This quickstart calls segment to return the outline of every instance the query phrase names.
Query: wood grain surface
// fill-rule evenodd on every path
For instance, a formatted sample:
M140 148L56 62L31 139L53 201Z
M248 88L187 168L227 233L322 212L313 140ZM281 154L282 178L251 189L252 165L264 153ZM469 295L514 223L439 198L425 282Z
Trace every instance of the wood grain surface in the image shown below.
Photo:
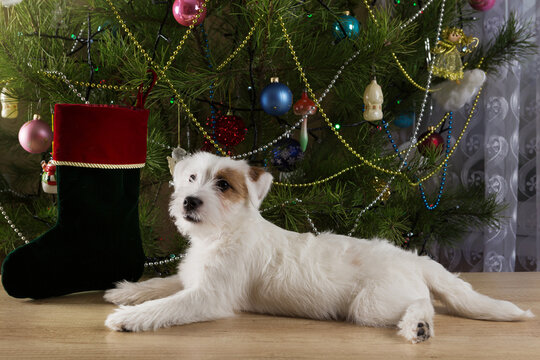
M90 292L36 301L10 298L1 288L0 293L0 359L7 359L105 359L109 358L152 359L166 358L171 359L427 359L540 359L540 321L538 317L527 322L504 323L471 320L445 315L442 306L436 306L435 337L424 343L413 345L406 342L391 328L367 328L341 322L276 317L243 313L229 319L174 327L146 333L122 333L112 332L104 326L104 321L115 306L102 301L103 292ZM487 295L512 301L540 316L540 273L468 273L461 276L473 284L474 288Z

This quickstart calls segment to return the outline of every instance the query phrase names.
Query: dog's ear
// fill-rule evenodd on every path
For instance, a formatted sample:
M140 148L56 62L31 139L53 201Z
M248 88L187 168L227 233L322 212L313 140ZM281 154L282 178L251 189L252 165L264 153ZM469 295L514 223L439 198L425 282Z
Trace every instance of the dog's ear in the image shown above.
M269 173L264 170L264 168L254 166L250 166L248 173L248 185L250 200L257 210L266 196L272 184L273 176Z
M167 156L168 166L171 174L174 178L174 170L177 163L181 161L188 156L188 155L187 151L182 148L178 147L174 149L172 153L172 157Z

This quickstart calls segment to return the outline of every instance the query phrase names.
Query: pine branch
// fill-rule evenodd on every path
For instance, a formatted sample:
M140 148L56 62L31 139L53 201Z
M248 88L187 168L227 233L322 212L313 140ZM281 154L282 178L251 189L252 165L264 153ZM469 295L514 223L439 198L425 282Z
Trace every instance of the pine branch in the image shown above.
M499 30L492 41L485 45L480 45L476 51L474 51L469 62L471 68L475 68L481 63L480 68L488 73L497 73L499 68L507 65L514 61L520 60L526 57L534 55L538 49L533 41L534 33L532 29L533 23L519 23L516 13L511 13L509 19Z

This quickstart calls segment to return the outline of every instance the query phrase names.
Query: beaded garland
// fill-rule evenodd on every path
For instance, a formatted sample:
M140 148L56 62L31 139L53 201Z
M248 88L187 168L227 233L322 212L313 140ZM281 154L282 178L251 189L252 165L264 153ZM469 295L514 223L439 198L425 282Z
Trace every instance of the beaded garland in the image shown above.
M179 45L167 63L167 67L166 65L163 69L158 69L162 78L164 78L172 89L174 90L175 96L178 100L179 99L182 105L185 109L189 110L185 104L179 96L178 92L172 87L172 85L165 75L165 70L169 67L172 62L172 59L174 59L186 38L190 30L192 29L193 25L188 29L188 31L184 36L184 37ZM117 18L121 24L123 29L127 32L129 37L135 42L137 47L143 54L148 61L149 59L154 66L155 64L153 60L148 58L150 57L146 54L144 50L141 46L136 40L133 36L131 32L127 29L127 27L123 21L120 17L114 6L110 0L107 0L107 1L115 13L117 17ZM293 49L285 29L284 26L283 22L281 20L284 31L288 40L288 42L289 46L297 64L299 67L299 63L297 58L296 57ZM247 37L246 39L232 55L224 62L220 68L222 68L225 64L231 60L247 41ZM366 6L375 22L376 24L377 22L373 15L372 11L366 1ZM200 125L196 120L192 114L188 111L188 116L190 115L191 120L195 120L195 124L200 127ZM422 8L421 10L421 11L408 21L403 27L407 25L412 21L418 16L418 14L422 12ZM342 173L360 165L355 165L357 166L350 167L346 169L341 171L340 173ZM255 26L253 26L248 36L250 36L254 33ZM305 75L301 72L303 80L307 83L307 78L306 80ZM441 13L441 19L442 17L442 13L444 9L444 1L443 1ZM211 141L215 147L219 149L220 151L219 147L215 142ZM330 120L325 117L325 119L329 125L330 125L334 125L328 121ZM429 1L423 8L424 8L429 5L432 1ZM338 134L336 134L340 140L343 140L341 136ZM203 135L207 136L208 135L206 131L203 131ZM341 73L341 69L339 69L337 76ZM412 146L407 150L407 155L412 147ZM386 187L381 193L382 194L386 191ZM329 89L332 86L328 86L330 87L325 91L327 93ZM312 91L310 91L310 92L313 98L314 97ZM198 15L194 20L194 22L198 19ZM203 5L203 7L206 6L206 1ZM346 147L351 151L350 146ZM403 162L403 164L406 164L406 162ZM300 119L299 123L302 121ZM353 154L355 153L353 149ZM332 130L334 127L332 126ZM259 20L258 18L257 23ZM428 89L426 92L429 91ZM371 167L371 164L367 164L370 165ZM336 174L334 177L337 176Z
M446 148L446 155L445 159L443 163L443 171L439 188L436 199L434 203L428 203L426 195L422 183L418 184L422 199L426 208L429 210L433 210L439 205L443 192L446 179L447 171L447 166L449 158L450 146L452 127L453 118L453 114L454 113L450 112L444 116L448 116L449 121ZM401 159L401 155L395 142L388 128L388 123L384 120L382 120L383 126L387 135L388 139L392 145L395 152ZM410 166L406 167L410 170ZM421 144L421 141L417 142ZM426 137L430 136L428 134Z
M164 70L166 70L177 54L191 30L192 25L188 30L184 36L171 57L164 68L160 69L144 50L124 23L111 1L107 0L118 20L130 38L148 61L157 68L161 78L165 79L174 94L174 97L179 101L189 117L201 131L204 137L223 155L228 155L210 136L193 115L170 81L166 76ZM355 151L342 137L337 131L324 112L321 112L327 123L347 149L369 166L382 172L395 175L403 175L398 171L394 171L377 166L373 162L377 162L381 159L369 160L364 158ZM253 34L257 24L260 20L260 17L251 29L248 35L241 44L226 61L219 66L218 70L222 68L242 49ZM256 150L251 151L244 154L235 156L234 158L249 156L260 151L265 150L272 144L274 144L281 139L278 138L267 145L263 146ZM299 63L283 23L282 18L280 18L283 30L293 57L299 67ZM432 2L429 2L414 16L405 23L402 27L403 28L416 18L422 11L427 6ZM377 22L367 2L366 5L375 23ZM330 85L325 91L326 95L331 87ZM307 80L304 74L303 79L306 84ZM443 5L440 11L444 11L444 2ZM280 138L283 138L288 135L283 134ZM339 69L337 76L341 73L341 69ZM310 95L314 96L312 90ZM109 84L109 88L114 87ZM287 186L291 184L281 184ZM298 121L298 126L301 122L302 121ZM205 2L202 7L206 6ZM301 71L302 76L304 71Z
M216 109L213 105L214 97L214 93L215 81L211 81L213 82L209 85L209 91L210 109L211 113L209 121L207 121L207 125L210 125L212 132L212 136L213 140L216 140L215 128L216 126ZM211 57L209 44L208 37L205 31L203 23L198 26L203 36L205 48L205 56L208 63L209 70L212 70L213 66L210 57Z
M446 158L443 164L440 165L444 166L440 192L434 205L430 205L434 208L439 204L445 181L447 162L448 158L450 157L462 136L469 122L479 97L481 90L480 89L470 114L463 131L451 151L449 147L450 141L450 133L448 134L446 154ZM166 65L163 69L159 69L161 77L165 79L169 85L174 91L176 99L180 98L178 93L174 89L172 85L165 75L165 70L169 67L182 45L193 26L192 24L188 30L188 31ZM172 261L180 260L185 255L178 255L172 254L164 258L153 258L149 261L145 263L145 266L152 266L165 264ZM220 71L227 63L231 61L241 48L247 43L248 39L252 36L256 26L261 18L259 18L251 29L250 32L246 38L236 50L227 58L225 62L218 67ZM124 91L129 89L127 87L119 86L106 85L78 82L73 81L75 84L100 88L114 90L120 90ZM129 31L117 12L110 0L107 1L116 14L119 21L122 25L122 27L135 42L137 47L146 57L148 56ZM359 54L355 53L340 69L332 81L319 100L320 102L328 92L343 69L351 60ZM0 204L0 208L1 212L14 230L27 244L28 242L21 232L16 229ZM233 157L233 158L237 158L250 155L257 152L265 150L273 143L275 143L280 139L276 139L268 144L263 146L256 150L251 152ZM404 28L420 14L421 14L426 7L431 4L433 0L429 0L419 12L405 23L401 28ZM347 168L329 177L328 179L334 178L345 172L363 165L364 164L358 164ZM319 234L308 213L304 210L309 223L316 234ZM202 128L191 113L183 101L181 101L183 107L188 110L191 120L195 120L194 122L198 127ZM366 207L359 215L355 224L355 225L349 234L350 235L354 232L358 224L358 220L363 213L368 209ZM304 120L302 118L301 120L279 138L282 138L287 135ZM406 73L393 53L396 61L410 82L414 82ZM422 186L420 182L418 182L423 196L422 197L427 207L428 206ZM364 1L375 23L377 23L371 9L365 0ZM84 102L87 102L76 90L71 84L70 87ZM385 193L390 183L394 177L392 178L385 188L381 191L381 195ZM289 39L289 44L294 58L295 54ZM419 87L427 92L429 91L429 80L427 89ZM413 143L411 147L406 151L408 156L410 150L415 144ZM432 172L431 176L439 170L440 166ZM63 80L68 84L70 83L64 75ZM215 147L219 150L221 150L216 143L212 142ZM296 199L291 203L301 202L301 199ZM160 145L167 147L168 149L172 149L172 147L157 143ZM396 150L397 154L392 156L401 156L398 150ZM54 77L54 75L46 72L47 76ZM299 186L299 184L287 184L291 186ZM307 84L307 80L302 74L303 79ZM203 135L207 136L207 132L203 131ZM287 201L280 206L290 203ZM263 209L261 213L268 210L270 209ZM451 121L452 117L450 117L450 129L451 127ZM199 15L198 14L194 21L198 19ZM206 6L206 0L202 6ZM323 181L313 182L315 183L320 183ZM299 64L296 58L295 59L299 67ZM402 164L406 165L406 160ZM374 202L378 200L380 196L379 196ZM341 136L337 137L342 140ZM442 7L444 8L444 1ZM156 64L152 61L153 65ZM326 116L324 120L327 120ZM333 125L330 122L329 125ZM422 179L426 180L426 177ZM372 205L370 204L368 208ZM282 24L284 29L283 22ZM311 94L313 96L312 91ZM441 17L442 19L442 12Z

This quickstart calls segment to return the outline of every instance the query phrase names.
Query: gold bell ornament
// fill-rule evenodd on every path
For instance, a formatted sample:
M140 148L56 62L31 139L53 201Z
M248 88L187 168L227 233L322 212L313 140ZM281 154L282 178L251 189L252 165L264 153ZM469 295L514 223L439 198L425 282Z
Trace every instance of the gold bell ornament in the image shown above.
M18 103L17 99L10 97L6 88L3 88L0 95L0 102L2 107L1 114L2 118L14 119L18 117Z
M366 121L375 121L383 119L382 106L384 98L383 97L382 89L377 83L375 78L373 78L370 83L365 89L363 98L364 102L365 108L363 115Z

